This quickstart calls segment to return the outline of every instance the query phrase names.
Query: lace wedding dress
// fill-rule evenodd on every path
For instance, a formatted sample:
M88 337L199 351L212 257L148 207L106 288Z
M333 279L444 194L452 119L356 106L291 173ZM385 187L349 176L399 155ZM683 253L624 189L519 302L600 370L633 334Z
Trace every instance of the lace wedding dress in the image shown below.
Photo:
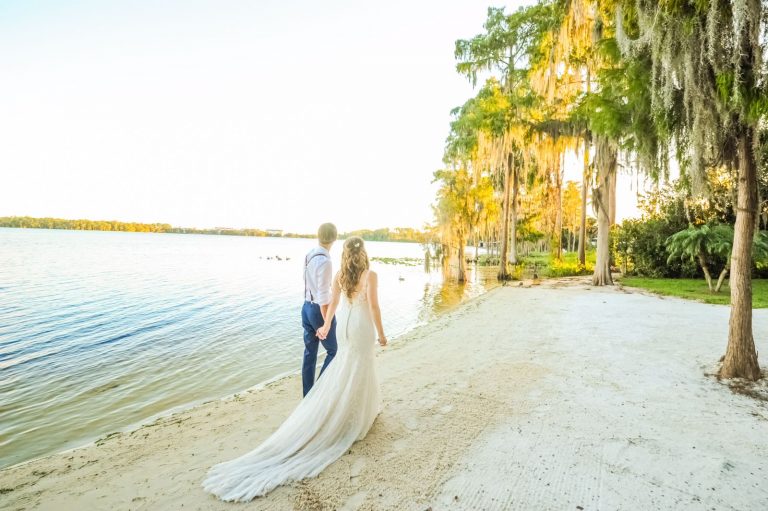
M294 411L274 433L256 449L238 458L212 467L203 483L204 489L225 501L248 501L258 496L262 496L281 484L316 476L326 467L346 452L355 441L364 438L380 411L381 401L374 361L376 336L365 292L357 292L350 301L343 292L337 315L337 329L338 351L336 356Z

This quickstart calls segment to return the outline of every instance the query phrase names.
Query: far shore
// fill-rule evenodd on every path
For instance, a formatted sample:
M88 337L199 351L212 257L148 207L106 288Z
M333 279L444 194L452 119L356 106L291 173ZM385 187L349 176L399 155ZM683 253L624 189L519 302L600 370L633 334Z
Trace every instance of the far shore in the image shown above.
M299 233L285 232L281 229L237 228L227 227L198 228L194 227L179 227L164 223L146 223L105 220L44 218L13 216L9 217L0 217L0 228L79 231L118 232L164 234L188 234L248 237L302 239L316 239L317 235L313 233ZM381 228L379 229L365 229L347 232L339 233L339 239L345 239L351 236L360 236L369 241L376 241L410 243L421 243L425 242L424 233L412 228Z
M377 359L385 407L368 436L316 478L286 485L245 507L249 509L349 510L428 509L768 509L768 402L768 382L760 382L745 395L710 376L726 345L728 308L671 298L663 298L625 288L594 288L582 277L499 287L414 330L380 352ZM231 396L168 415L137 428L111 435L87 446L0 470L0 507L4 510L231 510L242 506L222 503L199 487L209 466L251 450L276 429L300 399L300 378L293 374ZM758 352L768 353L768 310L754 310L754 329Z

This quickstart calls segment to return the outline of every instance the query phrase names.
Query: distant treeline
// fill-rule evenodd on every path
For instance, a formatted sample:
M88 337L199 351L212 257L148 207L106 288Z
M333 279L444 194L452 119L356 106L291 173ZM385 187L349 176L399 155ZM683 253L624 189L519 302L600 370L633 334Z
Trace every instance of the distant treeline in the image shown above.
M79 219L73 220L54 218L37 218L25 216L14 216L10 217L0 217L0 227L75 230L106 231L196 234L227 235L265 237L270 236L292 238L314 238L316 234L297 234L251 228L244 229L220 228L204 229L176 227L163 223L144 223ZM392 230L385 228L383 229L354 231L340 234L341 239L355 235L371 241L400 241L423 242L425 235L419 231L409 228L397 228Z
M415 242L424 243L428 237L424 232L411 228L393 228L395 229L384 228L373 230L359 230L341 234L340 238L346 238L352 236L358 236L368 241L386 241L409 242Z

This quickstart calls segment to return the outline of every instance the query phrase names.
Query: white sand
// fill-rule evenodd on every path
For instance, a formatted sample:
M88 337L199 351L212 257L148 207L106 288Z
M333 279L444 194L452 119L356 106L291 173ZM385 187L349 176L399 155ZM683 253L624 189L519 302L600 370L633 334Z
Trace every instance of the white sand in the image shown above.
M612 289L591 288L577 281L561 282L538 288L500 288L417 330L385 350L378 357L385 408L367 437L317 478L281 488L247 505L222 504L199 487L208 466L251 450L277 427L300 398L300 377L291 377L232 399L208 403L131 432L115 435L100 443L0 471L0 508L4 510L43 509L59 510L336 509L580 509L701 509L768 510L768 403L732 392L728 387L704 375L724 352L729 308ZM754 313L757 349L768 354L768 309Z

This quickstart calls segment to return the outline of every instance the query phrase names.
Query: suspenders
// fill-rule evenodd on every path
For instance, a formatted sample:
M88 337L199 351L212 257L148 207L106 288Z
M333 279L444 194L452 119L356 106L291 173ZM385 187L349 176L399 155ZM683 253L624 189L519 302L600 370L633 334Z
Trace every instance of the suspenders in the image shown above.
M305 256L304 278L304 282L305 290L304 295L306 300L307 291L309 291L310 297L310 301L314 304L314 297L312 293L311 289L308 289L307 280L307 275L308 265L311 260L318 256L322 256L327 257L325 253L319 252L309 257L309 255Z

